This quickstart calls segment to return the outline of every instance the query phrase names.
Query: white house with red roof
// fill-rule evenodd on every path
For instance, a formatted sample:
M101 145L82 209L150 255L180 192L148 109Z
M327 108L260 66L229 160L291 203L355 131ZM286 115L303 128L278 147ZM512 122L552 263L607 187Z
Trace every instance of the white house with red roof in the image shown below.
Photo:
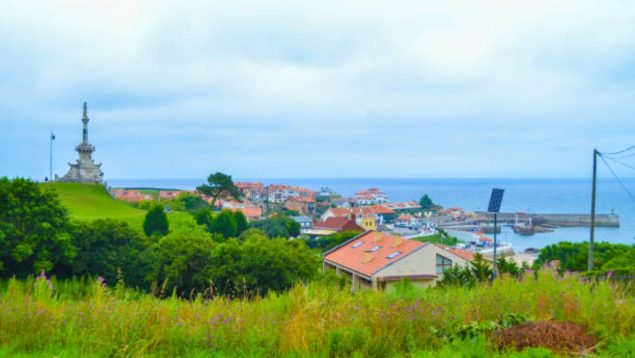
M345 274L352 279L351 291L355 291L362 288L384 289L389 288L399 281L405 279L420 287L434 286L438 280L442 278L443 271L455 265L466 266L474 258L473 254L467 251L429 242L421 242L388 235L384 233L375 231L367 231L323 254L323 270L332 269L339 275Z

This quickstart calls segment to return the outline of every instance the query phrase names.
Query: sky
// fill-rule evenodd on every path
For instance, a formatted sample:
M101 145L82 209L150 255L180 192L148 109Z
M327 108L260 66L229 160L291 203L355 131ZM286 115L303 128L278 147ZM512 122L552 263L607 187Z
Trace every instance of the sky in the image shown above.
M82 103L88 101L90 140L107 179L136 178L202 178L218 170L240 178L382 178L589 177L593 148L614 152L635 143L635 1L424 1L420 0L220 1L100 1L51 1L3 0L0 15L0 176L42 178L49 173L49 133L54 131L53 172L62 176L77 157L74 147L81 142Z

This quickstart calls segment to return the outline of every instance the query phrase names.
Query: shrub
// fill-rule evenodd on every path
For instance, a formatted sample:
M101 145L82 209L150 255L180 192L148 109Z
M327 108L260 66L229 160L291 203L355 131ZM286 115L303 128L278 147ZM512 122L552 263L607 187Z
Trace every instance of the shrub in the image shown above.
M143 225L144 232L147 236L151 236L155 235L160 236L164 236L168 234L169 228L169 224L166 213L162 207L157 205L151 208L146 215Z

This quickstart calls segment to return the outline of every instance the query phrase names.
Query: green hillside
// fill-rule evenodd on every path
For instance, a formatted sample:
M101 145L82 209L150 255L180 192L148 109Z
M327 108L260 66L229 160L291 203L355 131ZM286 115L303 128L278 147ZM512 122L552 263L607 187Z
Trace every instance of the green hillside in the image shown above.
M124 202L113 199L102 185L75 183L65 183L55 182L44 184L48 187L56 191L62 204L67 208L72 219L84 221L88 221L105 218L110 218L128 222L133 227L141 229L146 211L139 209L133 207ZM188 213L180 212L173 212L168 215L170 223L170 230L172 231L186 225L195 223L192 216Z

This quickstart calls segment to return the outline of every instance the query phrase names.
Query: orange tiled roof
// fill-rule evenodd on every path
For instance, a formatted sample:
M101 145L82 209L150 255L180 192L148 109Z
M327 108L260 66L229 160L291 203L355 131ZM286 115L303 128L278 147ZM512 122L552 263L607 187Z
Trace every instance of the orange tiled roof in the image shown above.
M394 237L381 232L372 231L368 231L324 254L324 259L342 267L359 273L369 277L375 272L426 245L422 242ZM387 257L399 250L401 253L390 260ZM374 252L366 252L378 245L380 248ZM361 242L358 247L352 247Z
M329 208L328 211L332 213L334 216L335 217L347 217L350 213L350 209L346 208Z
M323 222L314 222L314 228L319 229L329 229L339 231L363 231L363 228L357 225L354 220L349 219L345 217L330 217Z
M442 244L434 243L436 245L452 253L457 256L461 257L465 260L470 261L474 260L474 253L466 250L461 249L454 247L447 246Z
M258 207L245 207L238 209L248 218L260 218L262 214L262 208Z

